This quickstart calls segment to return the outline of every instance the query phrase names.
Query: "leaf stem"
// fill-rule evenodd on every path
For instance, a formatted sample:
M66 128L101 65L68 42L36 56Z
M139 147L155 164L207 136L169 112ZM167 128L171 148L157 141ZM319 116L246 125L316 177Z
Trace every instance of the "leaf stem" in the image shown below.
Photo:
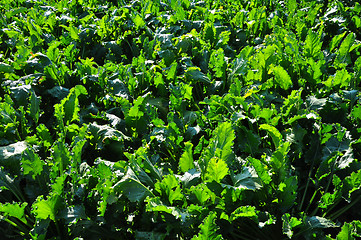
M307 182L306 185L302 198L299 208L299 210L301 210L303 206L309 185L312 174L312 171L313 169L316 156L317 153L319 148L319 147L318 143L317 146L313 159L310 170L308 176ZM310 202L311 204L315 195L316 191L313 196L311 201ZM308 210L309 206L309 204L307 208Z
M337 211L329 217L332 220L334 220L347 211L357 203L361 200L361 196L358 196L356 199L349 204L342 208Z

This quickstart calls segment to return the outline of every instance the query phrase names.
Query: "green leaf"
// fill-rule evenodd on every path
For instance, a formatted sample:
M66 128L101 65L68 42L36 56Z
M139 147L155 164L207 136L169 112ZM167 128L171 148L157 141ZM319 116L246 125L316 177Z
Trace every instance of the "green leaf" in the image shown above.
M31 91L30 94L29 109L30 115L36 123L37 123L39 119L40 109L40 97L37 97L34 91Z
M361 120L361 105L359 106L355 106L352 111L351 114L355 119Z
M261 124L259 128L260 130L264 130L268 132L268 133L271 137L276 149L278 148L282 140L282 136L280 132L274 127L270 125L266 124Z
M46 200L42 197L44 196L39 196L33 204L32 207L32 212L36 217L37 220L40 220L45 219L43 220L49 219L53 221L57 220L57 214L59 209L61 205L60 198L58 195L50 195Z
M142 184L135 174L131 168L128 168L127 174L118 182L113 186L114 190L122 192L131 202L140 202L144 200L147 196L154 196L152 192L144 185Z
M212 158L213 157L217 157L224 161L225 163L230 164L232 163L234 156L232 149L233 143L234 138L235 140L235 133L231 123L227 122L223 122L225 123L222 123L217 127L213 133L213 137L210 141L209 148L209 152L210 150L208 157Z
M159 197L155 197L153 198L147 198L145 201L147 202L146 209L147 212L164 212L174 216L177 219L182 218L182 215L184 215L178 208L165 205L165 204L160 201Z
M282 219L283 225L282 227L283 233L287 235L289 239L292 239L292 237L294 233L293 229L296 228L302 224L302 221L298 219L295 217L291 217L289 213L286 213L282 215Z
M344 63L348 64L351 63L351 59L349 53L353 44L354 44L355 40L355 33L349 33L342 42L339 49L338 54L336 58L336 63Z
M247 60L245 60L245 59L241 57L234 60L230 75L229 73L229 77L230 81L232 81L235 76L240 75L246 75L248 70L247 67Z
M328 51L332 52L336 47L338 47L339 44L346 34L347 33L346 31L341 34L334 36L331 41L330 46L330 50Z
M0 149L0 166L3 166L7 168L7 170L10 170L14 173L19 173L20 167L20 162L22 154L27 148L28 147L26 142L21 141L16 143L5 146L1 146Z
M312 228L333 228L338 226L330 220L322 217L317 216L313 216L311 217L307 217L306 219L306 223Z
M288 142L283 142L272 155L271 158L271 163L273 167L276 171L281 170L281 171L285 169L288 166L284 166L286 165L287 155L290 149L290 143Z
M331 88L337 86L344 87L348 87L350 83L352 77L345 68L341 70L338 70L334 76L330 76L327 80L322 83L324 83L326 87Z
M51 147L53 143L53 141L51 137L50 133L48 129L44 124L39 124L36 129L37 131L37 135L41 140L41 144L42 144L47 148Z
M357 238L361 237L361 222L357 220L355 220L349 223L345 222L336 238L336 240L350 240L359 239Z
M217 50L212 52L209 62L209 66L215 73L215 77L219 78L223 78L225 76L226 70L226 64L225 59L224 52L222 48L220 48Z
M8 203L2 204L4 203L0 203L0 212L2 216L0 217L12 217L16 218L20 220L24 223L26 224L28 223L26 219L25 208L26 208L28 204L27 202L22 202L24 203L11 203L13 204Z
M238 135L239 134L244 137L239 140L240 142L238 147L243 150L243 151L251 154L251 156L254 156L259 150L259 146L261 142L260 136L257 134L248 129L244 126L240 126Z
M180 156L179 164L180 170L184 173L188 171L190 169L194 168L193 160L193 156L192 151L193 144L189 142L185 142L185 150L181 157Z
M203 73L202 73L198 67L190 67L186 70L185 75L188 81L193 82L198 82L207 83L207 84L211 83L211 82L207 76Z
M292 206L294 206L297 195L298 185L297 177L293 176L292 177L288 177L283 180L279 185L278 187L279 193L278 191L279 200L279 204L280 210L284 213L289 210Z
M232 174L231 175L232 180L235 188L239 189L256 190L261 188L263 186L262 185L258 176L257 173L254 168L246 167L245 166L242 170L242 172L236 175Z
M202 183L195 186L192 186L190 189L190 191L194 194L198 201L200 205L202 205L206 204L207 201L214 196L214 193L204 184Z
M247 218L251 219L255 222L258 223L258 217L256 208L253 206L243 206L239 207L231 213L230 218L230 220L231 222L239 218Z
M248 157L247 160L249 161L256 171L259 177L264 184L265 185L269 184L272 180L271 176L269 172L268 167L259 160L251 157Z
M12 73L14 71L13 67L12 67L8 64L1 62L0 63L0 73Z
M141 16L138 14L136 14L132 19L136 27L136 28L140 28L145 26L145 23Z
M85 87L81 85L78 85L73 88L70 91L69 95L61 101L61 103L55 105L55 111L54 115L57 117L59 122L64 122L66 126L67 125L74 121L80 121L79 114L78 114L80 110L78 97L82 94L86 95L87 93Z
M229 170L227 165L225 161L216 157L212 157L208 164L207 171L205 175L206 181L213 182L211 181L215 181L218 183L227 175Z
M322 53L321 49L322 45L322 42L317 34L318 33L313 32L311 28L308 32L305 42L304 48L304 52L306 57L311 57L315 59L316 58Z
M275 76L275 80L276 84L282 88L282 89L287 90L292 86L292 81L289 75L285 69L281 66L276 66L271 69L271 70Z
M35 181L36 176L40 176L42 173L44 164L41 160L39 156L35 153L33 149L28 149L26 150L25 150L22 157L21 164L23 170L23 174L26 175L30 175Z
M215 239L213 240L223 239L222 235L218 234L217 232L219 229L215 222L217 216L215 212L210 212L208 216L204 219L203 223L198 227L200 227L200 231L198 235L193 237L192 240L202 240Z
M287 6L289 13L293 13L297 8L297 1L295 0L288 0L287 2Z
M85 209L83 205L73 205L75 206L70 206L66 208L59 212L59 218L65 219L64 220L66 225L67 224L76 223L77 221L81 219L85 219L87 217L85 211Z
M181 189L178 181L174 175L168 174L170 175L166 175L162 181L155 184L155 190L164 197L166 197L170 204L173 205L173 202L177 200L182 200L184 197L182 193L181 194Z
M69 29L71 38L75 40L79 40L79 31L76 27L72 26L70 26Z

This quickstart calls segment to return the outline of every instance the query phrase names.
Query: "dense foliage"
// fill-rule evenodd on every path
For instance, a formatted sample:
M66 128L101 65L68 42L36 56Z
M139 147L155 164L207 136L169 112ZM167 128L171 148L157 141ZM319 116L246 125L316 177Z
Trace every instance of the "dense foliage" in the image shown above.
M15 239L284 239L354 239L361 236L361 161L361 29L361 5L355 1L326 0L216 0L164 0L105 1L95 0L46 1L42 0L0 0L0 230L2 238Z

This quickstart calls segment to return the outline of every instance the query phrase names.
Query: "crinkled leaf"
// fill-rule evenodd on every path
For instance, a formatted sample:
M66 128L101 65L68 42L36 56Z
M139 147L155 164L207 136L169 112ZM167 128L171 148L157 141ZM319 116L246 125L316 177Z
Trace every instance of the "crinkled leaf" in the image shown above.
M357 220L355 220L349 223L345 222L336 238L336 240L352 240L357 239L361 237L361 222Z
M0 203L0 212L2 216L9 217L14 217L18 219L24 223L27 224L27 221L25 217L25 208L26 208L28 204L27 202L22 202L24 203L11 203L13 204L8 203L2 204L4 203Z
M167 198L170 204L172 205L174 201L178 200L182 200L184 196L183 195L181 191L180 185L177 179L174 175L168 174L170 175L166 175L162 181L155 184L155 189L158 193Z
M283 224L282 229L283 229L283 233L287 235L289 239L292 239L292 237L294 233L293 229L296 228L302 224L302 221L298 219L295 217L291 217L289 213L286 213L282 215L282 220Z
M47 127L43 124L39 124L36 129L37 131L37 135L41 140L41 144L42 144L47 148L51 147L53 143L53 141L49 131Z
M156 198L147 199L146 201L147 203L146 207L146 211L151 212L164 212L172 215L177 219L181 218L183 214L178 208L165 205L166 204L162 203L158 197L154 197Z
M186 172L190 169L194 168L193 160L193 156L192 151L193 144L189 142L185 142L185 150L181 157L180 158L179 163L180 169L182 172Z
M282 88L282 89L287 90L292 86L292 81L289 75L285 69L281 66L277 66L272 69L272 70L275 76L275 80L276 84Z
M259 128L261 130L266 130L271 137L275 146L276 150L278 148L282 140L282 136L280 132L274 127L270 125L266 124L261 124Z
M23 154L21 162L21 165L23 170L23 174L25 175L29 175L34 179L42 174L44 164L42 160L40 158L34 151L33 149L26 149Z
M205 176L206 180L210 182L215 181L219 183L228 173L229 170L227 165L225 161L217 157L213 157L209 162Z
M258 219L257 212L256 208L253 206L242 206L233 211L230 217L230 221L233 221L239 218L247 218L251 219L257 223L258 223Z
M272 180L271 176L268 170L268 167L259 160L251 157L250 157L246 159L248 159L248 160L251 164L253 166L262 182L266 185L270 183Z
M53 196L48 196L46 200L42 197L44 196L39 196L33 204L32 207L32 213L34 213L36 217L36 219L40 220L45 219L43 220L49 219L53 221L57 220L56 219L56 216L61 205L60 198L58 195L51 195Z
M213 240L223 239L222 235L218 234L219 228L216 224L215 221L217 217L216 213L214 212L210 212L208 216L204 219L203 223L198 227L200 227L200 231L198 235L193 237L192 240L202 240L215 239Z

